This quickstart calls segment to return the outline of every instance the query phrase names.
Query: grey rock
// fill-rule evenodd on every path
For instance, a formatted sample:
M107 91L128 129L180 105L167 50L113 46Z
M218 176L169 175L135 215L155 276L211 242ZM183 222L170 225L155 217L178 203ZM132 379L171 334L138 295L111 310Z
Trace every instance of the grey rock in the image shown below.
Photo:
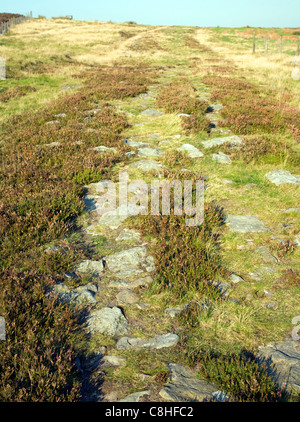
M222 110L223 109L223 105L221 103L217 103L215 104L211 104L208 106L212 108L214 112L218 112Z
M266 246L260 246L254 251L256 252L261 256L262 260L266 263L278 263L278 259L270 253L270 252Z
M139 148L138 151L138 156L145 157L158 157L162 155L161 151L157 148L151 148L146 147L142 148Z
M75 280L79 278L76 273L72 272L67 272L63 275L68 279L73 279Z
M98 301L95 297L95 293L97 292L97 285L87 285L76 287L78 288L70 289L63 283L61 283L54 286L51 290L52 293L58 296L58 300L63 303L68 303L74 305L78 305L86 303L94 303Z
M180 113L179 112L178 117L189 117L190 115L191 114L184 113Z
M129 329L128 321L123 314L120 308L116 307L111 308L107 307L102 308L102 309L94 311L87 319L87 328L88 332L93 333L105 333L112 336L118 336L123 335L128 333Z
M46 122L46 125L51 125L60 124L60 121L58 120L54 120Z
M139 299L139 297L129 289L123 289L117 294L116 298L119 303L125 305L132 305L137 303Z
M230 143L231 145L236 146L241 145L243 142L241 138L238 136L234 135L232 136L226 137L214 138L210 140L206 141L203 141L202 143L205 148L213 148L211 147L222 145L226 143Z
M59 118L65 118L67 116L66 113L60 113L55 115L52 117Z
M178 335L170 333L163 335L158 335L148 340L137 338L122 337L117 343L117 348L121 350L142 349L152 350L153 349L159 349L168 347L172 347L178 343L179 339Z
M120 206L115 209L103 213L103 214L98 221L98 225L109 227L107 228L115 229L119 228L126 219L131 216L138 215L141 211L145 209L145 207L132 203L128 203L130 204L125 204Z
M265 177L270 181L276 185L287 184L293 184L300 185L300 175L292 175L289 171L281 170L275 170L266 174Z
M258 349L258 361L261 365L263 362L267 364L268 371L272 377L274 381L280 388L290 390L300 391L300 342L292 339L287 339L282 342L275 343L271 343L265 346L260 346ZM274 368L272 368L272 364L274 364Z
M236 284L237 283L244 281L243 278L235 274L231 274L230 277L231 281Z
M198 149L194 146L190 144L183 144L182 146L178 148L178 151L187 152L188 156L191 158L201 158L203 157L203 153Z
M232 231L237 232L245 233L250 232L261 232L268 231L268 229L264 227L264 225L257 217L249 215L228 215L225 219L226 224L229 226Z
M77 87L79 88L79 86L77 85L66 85L68 86L64 86L60 89L62 90L66 90L73 89Z
M96 146L98 147L94 147L93 150L103 153L108 152L114 152L118 151L114 148L103 146Z
M130 140L129 140L125 143L129 146L134 147L142 147L150 145L149 143L136 141Z
M98 261L88 260L84 260L75 267L76 271L80 273L91 273L97 275L101 274L103 272L104 268L103 262L102 260Z
M151 170L157 171L161 170L165 167L163 165L158 162L154 160L141 160L130 164L129 167L131 168L135 168L139 169L143 171L153 171Z
M213 154L212 158L213 160L223 164L231 164L231 160L229 156L221 152L218 152L218 154Z
M153 117L162 116L164 113L161 111L154 109L148 109L144 110L141 114L149 117Z
M118 366L124 366L126 363L126 359L118 356L112 355L108 355L103 358L103 362L102 367L106 367L113 366L117 367Z
M117 277L121 279L125 279L140 275L146 272L154 271L155 267L153 257L147 255L147 251L145 246L139 246L133 248L122 251L108 256L104 258L107 267L109 271Z
M281 211L286 213L293 212L300 212L300 207L294 207L296 208L291 208L283 210Z
M146 395L150 395L150 391L148 390L145 391L133 393L118 401L119 402L139 402L141 397L145 396Z
M116 239L117 242L128 241L135 241L133 242L139 241L141 240L141 236L140 233L132 229L128 229L126 227L119 235Z
M183 365L173 363L168 365L169 370L171 371L169 383L159 392L160 396L165 400L176 402L192 402L215 401L215 400L222 401L227 401L228 399L225 393L220 391L215 385L197 377L196 372Z
M146 286L153 282L153 279L149 276L142 276L144 277L140 277L133 281L119 281L115 280L109 283L109 287L120 289L134 289L141 286Z

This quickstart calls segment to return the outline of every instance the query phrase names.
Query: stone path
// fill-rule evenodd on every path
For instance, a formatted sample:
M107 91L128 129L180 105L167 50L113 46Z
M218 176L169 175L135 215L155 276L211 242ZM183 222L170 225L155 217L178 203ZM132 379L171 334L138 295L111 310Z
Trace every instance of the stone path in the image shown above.
M84 260L74 269L75 273L91 278L91 283L72 289L68 288L65 284L56 285L54 289L61 301L77 305L86 305L87 316L85 320L85 330L93 339L98 333L108 335L115 340L115 349L110 350L111 355L106 355L106 349L84 365L80 361L79 365L84 373L90 368L101 370L106 367L118 367L126 364L126 359L114 354L118 351L129 350L133 353L143 350L156 350L175 347L180 340L180 333L172 332L154 333L139 337L130 335L135 327L127 316L128 307L137 307L147 315L151 315L151 305L142 302L137 287L149 285L152 281L155 270L154 258L148 252L147 244L139 232L124 226L129 216L135 215L136 209L133 205L125 211L119 207L120 214L110 211L105 211L105 204L102 204L96 189L109 186L107 180L86 186L88 192L84 199L85 206L89 216L89 225L84 232L87 240L102 233L109 233L119 250L106 256L99 260ZM191 401L228 401L227 393L220 390L214 385L196 376L195 371L176 363L169 363L170 376L167 385L159 391L160 400L186 402ZM146 142L139 140L126 140L126 144L133 149L127 169L134 169L146 174L152 171L159 173L165 168L161 162L162 152L161 147L167 148L171 141L159 141L156 134L147 136ZM288 373L293 385L299 385L299 372L295 365L299 363L299 352L294 343L284 343L283 346L276 345L261 349L261 356L284 362L284 377ZM228 214L225 221L230 230L241 233L256 232L265 232L269 230L256 216ZM234 147L242 144L242 139L234 135L229 136L213 138L202 142L204 153L191 144L183 143L177 150L187 153L191 159L202 159L210 148L228 143ZM269 173L266 177L275 184L288 183L298 183L298 177L279 171ZM223 129L218 130L219 112L222 108L222 104L212 104L210 116L213 132L229 135L230 131ZM136 402L151 398L152 389L135 392L118 400L122 402ZM101 301L101 289L105 287L115 293L115 306L104 305ZM165 114L145 104L146 110L140 112L144 119L158 119ZM276 264L276 260L264 246L256 249L265 263ZM231 164L231 159L221 152L212 155L212 159L222 164ZM166 312L172 318L183 310L187 305L175 308L167 308ZM226 296L230 285L226 283L217 283L216 287ZM236 284L244 281L242 277L232 273L231 282ZM94 391L93 396L96 401L104 400L99 391ZM102 153L113 149L99 145L95 149ZM156 98L152 91L150 95L140 97L143 101ZM55 116L63 118L63 114ZM288 351L287 363L285 357ZM116 398L113 393L110 397Z

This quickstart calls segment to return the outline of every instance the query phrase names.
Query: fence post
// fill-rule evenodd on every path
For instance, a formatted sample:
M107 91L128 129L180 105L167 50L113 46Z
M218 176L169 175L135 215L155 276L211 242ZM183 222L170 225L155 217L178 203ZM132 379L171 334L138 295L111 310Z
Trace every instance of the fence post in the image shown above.
M280 54L282 54L283 50L283 37L281 34L280 39Z
M256 49L256 34L254 29L253 34L253 55L255 53Z
M298 38L297 47L297 56L299 56L300 54L300 38Z
M268 43L269 41L268 34L266 35L265 44L265 52L267 55L268 51Z

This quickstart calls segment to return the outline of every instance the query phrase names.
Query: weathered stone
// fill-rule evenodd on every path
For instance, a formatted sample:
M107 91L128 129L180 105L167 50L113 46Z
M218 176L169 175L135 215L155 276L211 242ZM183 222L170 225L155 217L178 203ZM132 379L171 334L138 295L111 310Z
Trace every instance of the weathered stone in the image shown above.
M278 186L278 185L285 184L293 184L300 185L300 175L292 175L289 171L281 170L275 170L266 174L265 177L270 181Z
M267 365L268 371L277 385L282 389L300 391L300 342L292 339L287 339L282 342L272 343L258 348L258 359L259 363L266 363ZM272 368L272 364L274 364L274 368Z
M218 152L218 154L213 154L212 158L213 160L223 164L231 164L231 160L229 156L221 152Z
M119 303L125 305L132 305L138 302L139 298L137 295L130 290L128 289L123 289L117 294L116 298Z
M178 343L179 339L178 335L169 333L164 335L158 335L148 340L144 339L136 338L122 337L117 343L117 348L122 350L139 349L146 349L150 350L155 349L159 349L176 345Z
M137 141L130 140L126 140L126 142L125 142L128 146L135 147L142 147L150 145L149 143Z
M286 213L293 212L300 212L300 207L296 207L292 208L289 208L281 211Z
M130 216L138 215L141 211L146 209L146 207L141 205L137 205L133 203L128 203L130 204L125 204L120 206L115 209L103 213L103 214L98 221L98 225L105 226L112 229L116 229L120 227L123 222Z
M249 215L228 215L225 219L226 224L229 226L232 231L237 232L245 233L250 232L261 232L268 231L268 229L264 227L264 225L257 217Z
M240 145L243 143L242 139L238 136L234 136L236 135L227 137L214 138L212 139L207 141L203 141L202 143L205 148L213 148L211 147L222 145L226 143L230 143L231 145L236 146Z
M153 171L151 170L157 171L161 170L165 167L163 165L158 162L154 160L141 160L130 164L129 167L131 168L135 168L139 169L143 171Z
M142 147L144 148L138 148L138 155L142 157L158 157L162 155L161 151L157 148Z
M80 273L91 273L97 275L101 274L102 273L104 269L103 262L102 260L98 261L88 260L84 260L75 267L76 271Z
M94 311L87 319L87 330L91 333L105 333L112 336L117 336L127 334L129 330L129 326L127 320L123 314L120 308L116 307L111 308L107 307L102 308L102 309Z
M212 108L214 112L218 112L223 109L223 105L221 103L217 103L215 104L210 104L209 107Z
M139 402L141 397L145 396L146 395L150 395L150 391L148 390L145 391L133 393L118 401L119 402Z
M85 303L94 303L98 301L95 297L95 293L97 292L97 285L87 285L76 287L78 288L70 289L63 282L54 286L51 290L52 293L58 296L58 300L63 303L69 303L73 305L77 305Z
M192 402L215 401L228 401L228 398L225 393L221 392L215 385L197 377L196 372L183 365L175 364L169 364L168 367L171 372L169 382L159 393L163 399L174 402Z
M133 281L113 281L109 283L109 287L111 287L119 289L134 289L141 286L146 286L153 282L153 279L149 276L142 276L144 277L139 277L139 278Z
M236 284L237 283L242 282L240 281L244 281L243 278L235 274L231 274L230 277L231 281Z
M164 113L161 111L154 109L148 109L144 110L141 114L149 117L153 117L162 116Z
M124 366L126 363L126 359L118 356L112 355L108 355L103 358L103 362L102 367L117 366Z
M118 151L114 148L103 146L96 146L98 147L94 147L93 150L103 153L108 152L114 152Z
M194 146L190 144L183 144L182 146L178 148L178 151L182 151L187 153L190 158L201 158L203 157L203 153L198 149Z
M60 113L55 115L52 117L59 118L65 118L67 116L66 113Z
M146 247L142 246L138 246L133 248L122 251L108 256L104 258L107 269L117 277L121 279L125 279L143 274L145 271L150 272L155 269L153 257L147 256L146 251Z
M134 242L139 241L141 240L141 236L140 233L134 230L125 228L119 235L116 239L117 242L128 241L132 241Z
M254 251L256 252L261 256L262 260L266 263L278 263L278 259L270 253L270 252L266 246L260 246Z

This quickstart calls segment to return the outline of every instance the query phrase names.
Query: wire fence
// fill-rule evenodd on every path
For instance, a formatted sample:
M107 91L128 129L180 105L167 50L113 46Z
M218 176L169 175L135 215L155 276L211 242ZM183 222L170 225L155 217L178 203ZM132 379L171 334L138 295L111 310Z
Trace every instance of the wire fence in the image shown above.
M32 16L31 12L29 16L27 16L13 17L5 22L0 23L0 34L3 34L9 31L10 28L16 25L24 22L30 19Z

